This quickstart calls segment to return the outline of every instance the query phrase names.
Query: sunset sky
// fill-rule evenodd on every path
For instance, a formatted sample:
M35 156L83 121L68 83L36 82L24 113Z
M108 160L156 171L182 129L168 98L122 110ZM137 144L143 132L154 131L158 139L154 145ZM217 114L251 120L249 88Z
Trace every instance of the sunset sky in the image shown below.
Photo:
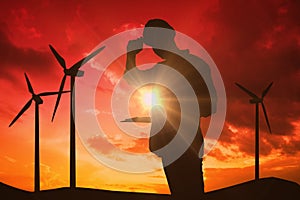
M205 192L214 190L254 179L254 105L249 104L249 97L233 84L238 82L258 94L273 80L274 84L265 98L265 102L273 134L268 134L266 124L261 113L260 161L261 177L278 177L300 183L300 50L300 1L284 0L249 1L243 2L238 0L184 1L175 0L127 1L37 1L33 0L25 1L0 1L0 52L1 64L0 83L1 87L0 104L0 182L26 190L33 191L34 155L34 105L11 127L7 128L11 121L31 97L27 90L24 73L28 75L36 93L58 90L63 72L47 45L52 44L65 59L69 66L85 56L101 43L114 35L130 29L141 28L151 18L161 18L167 21L178 31L191 37L204 47L217 66L224 82L227 98L227 108L226 119L221 136L211 152L204 159ZM107 140L96 133L77 137L77 186L122 191L161 193L169 193L168 186L158 158L149 154L147 137L135 139L122 135L121 131L115 126L109 106L112 92L125 67L125 55L110 64L99 83L95 97L96 109L86 110L86 115L95 115L107 133ZM56 97L43 97L44 103L40 107L41 190L69 186L69 94L62 96L55 121L51 122ZM120 164L126 166L130 162L152 167L155 171L135 174L113 169L100 162L87 150L87 146L104 156L116 159ZM149 107L140 104L147 90L133 97L130 112L134 115L144 115ZM101 60L105 55L105 49L97 58L81 70L102 67ZM158 62L152 51L145 50L143 58L139 63ZM139 159L134 161L130 157L122 158L123 154L116 154L113 147L138 155ZM138 134L148 135L149 126L141 124ZM126 49L127 40L119 47ZM68 79L65 88L70 88Z

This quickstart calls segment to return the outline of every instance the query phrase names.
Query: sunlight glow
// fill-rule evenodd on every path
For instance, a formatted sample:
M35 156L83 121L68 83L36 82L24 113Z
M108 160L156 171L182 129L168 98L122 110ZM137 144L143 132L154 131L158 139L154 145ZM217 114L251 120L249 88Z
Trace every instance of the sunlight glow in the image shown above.
M152 95L153 97L152 93L148 92L150 93L145 93L143 97L143 102L145 106L151 106L152 104Z
M147 88L143 88L139 90L140 94L140 99L142 104L145 109L149 109L153 106L155 105L159 105L161 104L161 100L159 96L159 91L157 89Z

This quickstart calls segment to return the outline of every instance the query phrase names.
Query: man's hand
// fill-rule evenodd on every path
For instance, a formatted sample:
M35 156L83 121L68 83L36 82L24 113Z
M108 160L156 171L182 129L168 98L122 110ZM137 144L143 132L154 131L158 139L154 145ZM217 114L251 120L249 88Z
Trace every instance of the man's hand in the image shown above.
M127 52L131 54L135 54L135 55L139 53L143 48L143 38L141 38L143 37L139 38L135 40L130 40L128 43L127 48Z

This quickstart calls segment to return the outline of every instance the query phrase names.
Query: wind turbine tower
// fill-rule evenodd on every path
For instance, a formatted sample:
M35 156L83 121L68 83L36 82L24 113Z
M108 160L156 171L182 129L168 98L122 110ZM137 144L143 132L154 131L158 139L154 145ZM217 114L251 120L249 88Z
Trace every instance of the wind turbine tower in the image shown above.
M267 114L265 106L263 100L264 102L264 98L270 89L273 83L272 81L268 86L262 93L261 97L259 97L255 94L238 83L235 83L238 87L248 94L251 98L250 101L249 99L250 104L255 104L255 180L259 180L259 104L261 104L266 122L268 127L269 132L271 133L271 129Z

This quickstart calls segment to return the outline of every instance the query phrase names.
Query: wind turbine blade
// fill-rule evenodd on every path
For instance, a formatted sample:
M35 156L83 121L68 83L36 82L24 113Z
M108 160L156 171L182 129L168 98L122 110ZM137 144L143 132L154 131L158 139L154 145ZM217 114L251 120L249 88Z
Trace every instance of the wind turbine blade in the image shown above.
M273 82L271 82L268 87L264 90L262 94L262 98L266 95L273 84Z
M48 96L60 94L60 93L61 92L44 92L37 95L40 96ZM62 91L61 93L66 93L71 92L69 91Z
M269 132L272 133L271 130L270 124L268 118L265 106L264 107L264 103L262 103L262 106L265 118L268 128Z
M52 120L50 121L53 121L58 107L60 101L61 95L63 92L63 90L66 78L66 75L64 75L62 80L61 83L58 94L54 110L52 117Z
M66 66L64 58L61 56L59 54L50 44L49 46L52 52L60 64L65 70L66 68Z
M96 50L84 58L79 61L70 68L70 69L74 69L73 70L75 69L78 70L82 65L86 63L95 56L102 51L105 47L105 46L102 47Z
M9 126L10 127L14 124L25 111L29 108L31 104L33 99L31 98L25 105L18 114L12 121Z
M34 94L34 91L28 77L26 73L24 73L28 88L29 92L32 94Z
M235 83L236 85L250 96L253 98L258 99L258 96L253 93L238 83Z

